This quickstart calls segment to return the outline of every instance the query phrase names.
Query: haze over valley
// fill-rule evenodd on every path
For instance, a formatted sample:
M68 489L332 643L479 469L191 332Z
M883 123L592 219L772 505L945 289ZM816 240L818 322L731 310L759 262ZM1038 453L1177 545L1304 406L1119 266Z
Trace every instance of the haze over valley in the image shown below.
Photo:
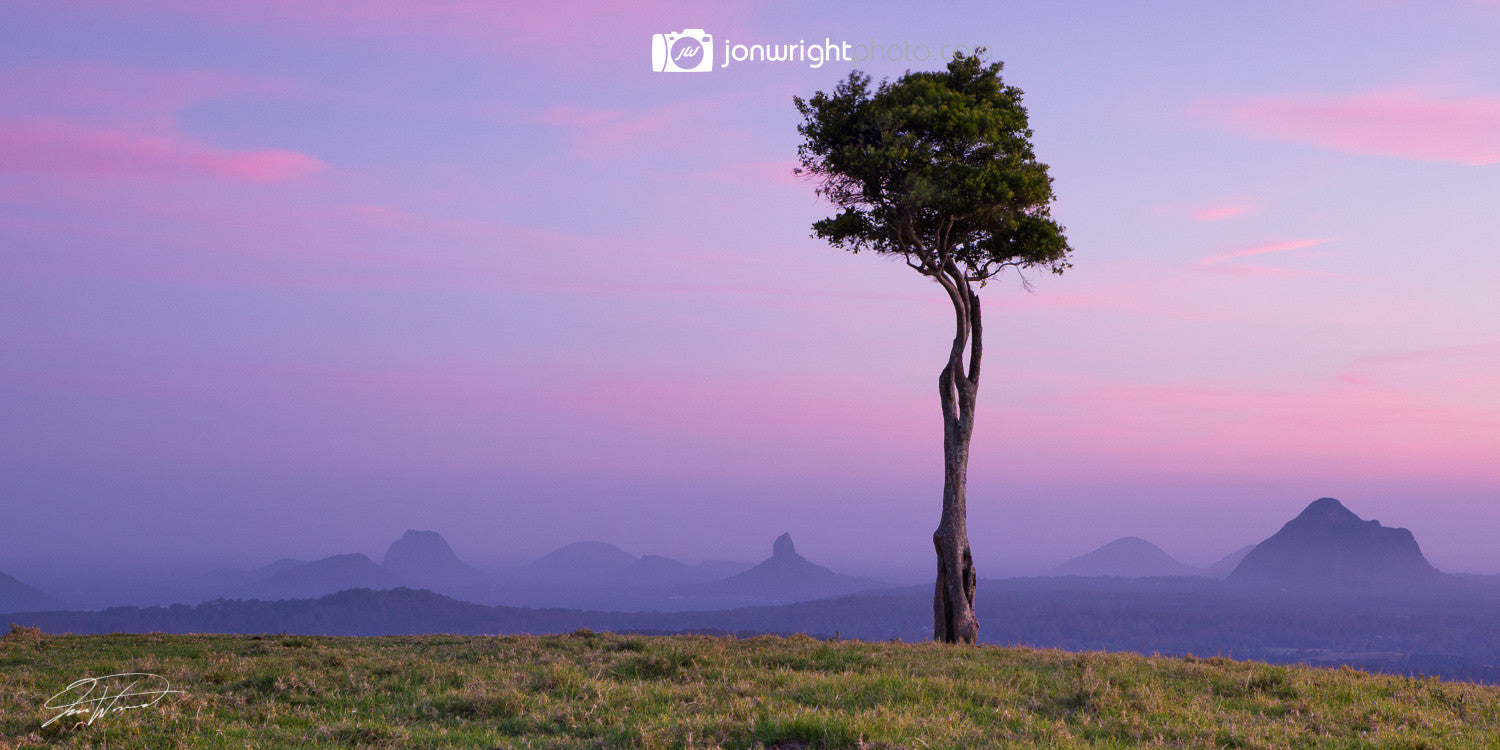
M926 640L932 634L919 615L931 589L833 571L802 556L788 532L778 536L761 562L706 561L691 565L660 555L635 556L605 541L583 541L563 546L523 566L487 568L467 564L438 532L410 530L391 543L380 563L359 552L307 561L284 559L250 570L224 568L145 584L72 582L71 596L95 612L61 612L61 599L11 578L0 578L0 611L52 632L167 631L286 632L369 635L426 632L565 632L581 627L649 632L810 632L856 638ZM989 599L981 609L998 627L986 641L1078 649L1136 650L1145 653L1213 653L1278 661L1300 661L1486 681L1500 681L1500 650L1483 637L1492 616L1500 616L1500 576L1453 575L1433 569L1410 531L1362 519L1333 498L1320 498L1260 543L1232 551L1210 567L1188 567L1143 538L1123 537L1033 577L985 579Z

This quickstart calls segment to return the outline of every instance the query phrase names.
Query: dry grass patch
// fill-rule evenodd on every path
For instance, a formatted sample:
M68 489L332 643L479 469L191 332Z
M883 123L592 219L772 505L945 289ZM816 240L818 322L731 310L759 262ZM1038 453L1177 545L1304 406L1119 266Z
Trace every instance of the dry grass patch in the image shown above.
M580 632L559 636L426 636L369 638L191 635L46 636L14 629L0 643L0 748L57 747L680 748L1201 747L1500 748L1500 690L1473 685L1212 659L1179 659L1011 648L821 641L806 637L737 639L696 636L648 637ZM151 672L180 690L149 706L89 718L69 716L43 727L56 713L46 702L75 679L120 672Z

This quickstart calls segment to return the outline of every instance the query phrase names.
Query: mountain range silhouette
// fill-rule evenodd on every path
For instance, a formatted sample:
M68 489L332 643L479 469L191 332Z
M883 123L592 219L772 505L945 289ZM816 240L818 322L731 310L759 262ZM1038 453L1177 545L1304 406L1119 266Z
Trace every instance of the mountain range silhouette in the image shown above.
M757 564L711 561L691 565L660 555L636 556L602 540L567 544L523 566L482 568L466 564L438 532L409 530L390 544L381 565L362 554L341 554L313 561L285 559L251 570L224 569L131 589L112 588L105 606L138 602L144 604L193 603L225 598L274 600L318 597L348 589L425 588L466 601L490 605L672 612L805 602L886 588L880 581L835 572L802 556L787 532L772 542L770 556ZM1450 576L1432 568L1410 531L1362 519L1333 498L1319 498L1265 541L1234 551L1209 568L1194 568L1180 563L1151 542L1135 537L1121 538L1055 568L1050 573L1073 581L1014 585L1036 588L1148 585L1162 590L1207 591L1206 587L1331 599L1364 596L1493 596L1496 576ZM64 608L70 604L0 573L0 613Z

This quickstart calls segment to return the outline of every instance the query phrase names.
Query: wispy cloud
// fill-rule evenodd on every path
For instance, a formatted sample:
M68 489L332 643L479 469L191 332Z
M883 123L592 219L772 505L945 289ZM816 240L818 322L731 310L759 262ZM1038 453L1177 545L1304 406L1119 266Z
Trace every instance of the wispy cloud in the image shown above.
M1174 218L1187 218L1196 222L1217 222L1248 215L1258 212L1259 208L1258 201L1246 199L1225 199L1213 202L1203 202L1194 204L1180 203L1164 203L1150 206L1149 210L1155 215Z
M182 132L177 119L183 109L205 101L244 96L281 96L296 86L292 81L199 70L166 70L100 63L69 63L54 65L11 66L0 70L0 173L48 174L71 178L128 177L192 177L234 182L284 183L322 170L327 165L310 155L283 148L234 149L218 147Z
M273 183L296 179L322 170L326 166L316 158L294 151L274 148L247 150L219 149L181 137L136 135L116 130L84 127L64 121L45 119L18 120L0 119L0 173L46 173L76 177L189 176L248 182Z
M1204 265L1219 263L1231 259L1247 257L1294 250L1321 245L1334 241L1339 238L1321 238L1317 239L1302 239L1256 244L1220 253L1209 257L1199 262Z
M1290 95L1204 102L1192 110L1223 126L1263 139L1308 144L1343 152L1472 165L1500 164L1500 96L1440 98L1417 89L1389 89L1367 93L1332 96Z
M1189 214L1194 221L1203 222L1212 222L1225 220L1245 215L1252 211L1253 207L1247 203L1231 203L1204 207L1192 210Z
M1195 267L1238 275L1265 276L1307 276L1344 277L1344 275L1317 271L1250 265L1234 262L1240 259L1306 249L1337 241L1338 237L1288 240L1243 246L1221 252L1204 258L1195 263Z

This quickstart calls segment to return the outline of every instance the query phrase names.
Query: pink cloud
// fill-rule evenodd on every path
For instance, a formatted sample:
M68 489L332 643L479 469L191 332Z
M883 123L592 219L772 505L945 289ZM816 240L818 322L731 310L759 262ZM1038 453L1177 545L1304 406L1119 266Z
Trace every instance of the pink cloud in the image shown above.
M1299 249L1325 244L1333 241L1338 238L1322 238L1318 239L1303 239L1257 244L1221 253L1205 259L1200 263L1205 264L1217 263L1229 259L1253 256Z
M1361 154L1394 156L1411 159L1452 162L1469 166L1500 163L1500 97L1436 98L1414 89L1394 89L1369 93L1338 96L1269 96L1200 105L1194 109L1225 126L1261 138L1283 142L1308 143L1332 150Z
M1347 278L1346 275L1322 272L1270 267L1262 267L1238 265L1215 267L1215 272L1236 276L1259 277L1275 277L1280 278L1299 277Z
M1313 276L1344 277L1343 275L1316 271L1256 266L1228 262L1238 259L1297 250L1327 244L1339 238L1319 238L1317 239L1303 239L1254 244L1218 253L1200 260L1193 265L1198 268L1236 275L1257 276Z
M325 165L311 156L284 149L266 148L244 151L219 149L179 137L129 134L118 130L86 127L62 120L40 118L21 120L0 118L0 172L45 173L84 177L202 177L241 182L273 183L297 179L322 170Z
M234 96L280 96L296 87L291 81L198 70L161 70L100 63L70 63L57 65L9 67L0 74L0 171L79 177L194 177L236 182L276 183L296 179L324 169L323 163L310 156L286 149L270 148L239 150L218 148L183 135L175 122L179 111L199 102Z
M1194 221L1203 222L1212 222L1230 219L1248 214L1253 209L1250 205L1243 203L1234 203L1200 208L1190 212L1190 216Z

